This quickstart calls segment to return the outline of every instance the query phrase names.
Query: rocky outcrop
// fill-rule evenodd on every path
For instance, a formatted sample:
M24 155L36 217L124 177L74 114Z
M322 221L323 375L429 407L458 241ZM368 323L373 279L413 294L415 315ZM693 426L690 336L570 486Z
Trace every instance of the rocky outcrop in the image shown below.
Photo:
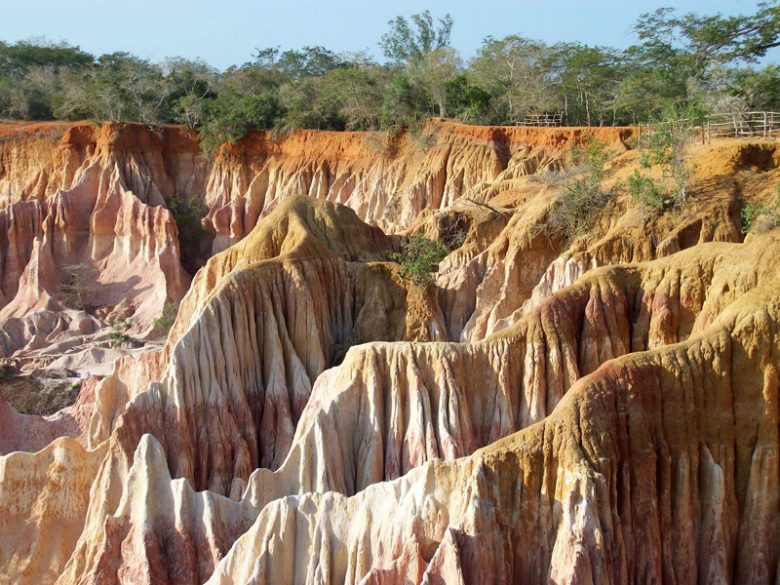
M0 266L0 347L4 357L14 356L28 370L68 355L59 365L106 375L96 364L112 361L102 350L114 319L130 319L132 335L149 335L153 320L161 314L165 303L179 301L187 286L187 276L181 267L175 222L165 207L177 209L194 204L205 212L202 248L211 238L216 252L242 239L287 196L306 195L348 205L364 220L393 232L407 228L422 210L445 208L462 196L477 197L484 187L497 180L507 188L514 179L559 166L562 151L593 136L622 150L631 129L572 129L476 128L432 120L419 134L397 135L298 131L279 141L264 133L254 133L234 145L225 145L211 161L201 154L195 136L177 127L148 128L128 123L7 125L0 128ZM63 299L62 287L74 279L98 283L77 304ZM184 265L198 267L198 250L187 250ZM70 309L100 308L99 315Z
M509 583L773 583L778 576L780 451L778 399L778 277L773 261L780 250L778 230L741 239L738 211L743 200L768 201L778 177L775 168L744 166L735 143L701 149L709 158L706 197L693 194L685 208L657 216L647 214L621 193L595 218L591 233L572 240L545 228L559 205L554 185L531 173L565 164L565 146L583 138L577 130L472 129L439 123L448 155L433 138L423 143L354 134L298 133L276 144L256 135L219 153L204 184L222 176L224 199L209 201L206 221L215 226L217 247L240 237L240 242L213 256L195 277L164 347L121 360L103 379L90 378L75 405L51 417L22 417L0 402L0 450L44 450L0 456L1 533L0 583ZM401 277L392 259L404 237L385 235L377 224L456 242L439 267L434 286L419 286ZM374 178L418 177L436 171L416 200L414 181L392 183L391 195L367 187ZM635 162L631 151L616 157L605 180L616 184ZM392 216L376 211L399 192L409 211ZM30 542L45 542L62 525L57 546L30 549ZM314 185L317 197L295 197L297 189ZM330 161L327 182L318 161ZM351 208L328 200L345 197Z
M52 583L58 578L83 530L85 517L90 500L90 489L95 478L95 472L106 452L103 447L87 452L73 439L58 439L36 454L18 452L0 457L0 562L3 567L0 582L25 584Z
M239 240L250 231L260 217L288 195L304 195L325 199L351 207L359 217L388 231L397 231L411 225L423 210L447 208L462 196L476 196L493 182L501 182L506 189L512 179L560 167L561 153L593 137L615 148L624 149L634 130L625 128L556 129L483 127L466 126L433 120L416 134L408 133L393 137L380 133L359 133L298 131L279 142L264 134L253 134L234 145L223 147L207 182L206 203L210 210L208 218L216 234L215 246L220 249Z
M176 188L165 171L169 165L160 157L166 142L152 133L134 127L112 124L96 127L84 124L65 127L54 125L19 132L1 143L0 192L7 203L0 211L0 302L0 356L12 357L30 369L61 359L59 366L104 373L90 368L102 361L112 361L104 351L112 320L125 319L130 323L129 334L139 335L150 330L153 320L160 315L166 302L181 299L190 282L180 263L176 223L164 205L166 196L173 196ZM51 133L63 133L59 141L51 141ZM180 172L194 167L180 162Z
M216 569L210 583L330 582L334 583L539 582L581 583L712 582L772 583L778 571L778 412L776 275L759 268L756 285L729 306L703 333L684 343L611 361L577 383L544 421L453 464L433 460L392 483L373 484L349 499L332 492L284 498L269 503Z
M119 427L117 437L121 445L139 445L127 456L127 481L110 523L124 526L120 541L83 553L104 579L110 551L124 551L113 567L132 567L139 582L154 582L163 573L175 582L196 582L209 574L220 555L232 551L215 572L239 570L230 578L247 583L257 557L236 561L245 540L254 538L254 527L230 550L230 544L257 515L256 527L295 502L309 502L306 492L336 492L368 499L356 507L346 503L343 520L338 497L318 516L319 496L305 506L311 515L312 550L297 547L309 537L284 532L286 521L275 519L258 538L260 542L290 542L289 561L298 566L328 562L321 548L347 542L345 555L336 555L333 581L357 582L364 577L416 567L419 579L445 560L431 560L440 541L458 551L464 531L480 543L479 534L505 534L491 545L497 554L521 537L499 531L486 516L466 513L476 505L465 496L475 489L468 486L485 472L469 467L465 479L443 479L445 494L439 495L429 474L416 481L415 468L463 456L529 425L529 445L540 450L523 473L551 475L556 492L594 500L580 477L579 463L569 464L563 455L544 455L533 424L555 425L565 391L584 375L590 389L599 380L627 392L624 377L611 378L620 368L614 359L653 347L665 367L710 368L691 347L699 347L701 336L721 340L723 327L747 293L773 290L774 272L761 258L779 247L775 240L763 240L746 249L738 245L713 244L643 266L600 269L552 297L499 337L475 344L369 344L351 349L343 364L319 377L300 419L289 457L279 471L255 471L242 501L182 504L201 497L161 466L174 467L187 450L168 446L172 436L162 425L135 441ZM572 541L571 530L597 512L572 507L561 518L553 506L537 524L516 527L517 535L556 526L545 546L550 553L505 578L522 575L534 581L553 568L578 570L579 536ZM187 550L186 579L175 576L153 559L173 554L173 550ZM273 575L289 575L276 554L258 581L275 583ZM637 379L646 384L653 362L636 353ZM173 511L144 493L153 484L155 494L172 493ZM373 484L404 475L390 496ZM471 583L476 576L461 567L462 553L448 560ZM677 371L656 382L681 384L685 377ZM162 382L158 394L147 392L145 398L158 401L171 389ZM680 366L676 354L694 351L688 366ZM330 532L331 519L338 526L353 526L350 533ZM602 435L618 442L632 440L603 430ZM562 460L545 473L544 457ZM501 481L481 479L489 493ZM492 494L472 497L501 498L513 503L512 497ZM496 517L513 517L511 510L496 510ZM214 413L210 418L226 422L232 417ZM398 532L387 536L384 526L398 526ZM195 400L183 394L177 400L184 405ZM265 545L249 540L261 555ZM527 478L532 487L548 480ZM443 515L430 529L424 522ZM508 485L516 485L521 479L511 474ZM372 518L383 518L374 533ZM474 548L474 556L487 554L483 548ZM230 397L218 400L230 410ZM193 427L206 427L206 421L189 423ZM576 441L584 441L585 431L578 432ZM684 347L666 345L687 340ZM594 527L581 526L583 536ZM218 504L219 512L204 513ZM568 430L571 421L559 423Z

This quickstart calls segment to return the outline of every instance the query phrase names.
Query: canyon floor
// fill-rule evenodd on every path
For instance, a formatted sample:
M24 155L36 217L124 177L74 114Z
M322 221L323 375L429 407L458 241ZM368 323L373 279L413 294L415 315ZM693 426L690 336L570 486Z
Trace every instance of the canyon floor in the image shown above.
M780 181L780 143L775 139L723 139L687 148L693 176L684 204L656 212L637 204L624 185L642 163L633 128L477 127L433 119L422 130L400 134L298 131L283 137L257 132L206 157L195 135L180 127L84 123L0 124L0 584L430 584L780 584L780 230L768 225L745 234L742 212L748 206L773 206ZM600 185L611 199L575 234L558 229L563 186L579 173L572 151L596 140L610 153ZM394 260L414 234L446 242L451 250L427 283L408 279Z

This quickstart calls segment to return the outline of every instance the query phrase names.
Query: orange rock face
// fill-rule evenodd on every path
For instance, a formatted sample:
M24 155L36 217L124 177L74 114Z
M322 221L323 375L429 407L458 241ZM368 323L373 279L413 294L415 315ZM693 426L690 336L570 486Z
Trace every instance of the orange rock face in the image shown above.
M724 142L690 149L699 169L687 205L660 215L643 210L620 188L586 233L572 238L544 228L559 210L559 170L569 167L568 149L593 134L611 147L604 187L616 186L637 167L637 154L625 148L632 130L484 128L432 122L421 136L299 132L276 142L258 134L224 147L212 161L199 157L194 139L177 127L153 132L134 126L53 125L4 131L0 221L0 259L17 277L3 277L0 333L6 357L41 361L55 347L97 352L111 314L128 315L139 338L168 300L184 298L164 346L149 344L116 361L109 350L90 354L91 368L74 405L48 417L19 414L0 397L0 583L297 584L706 583L771 584L780 579L780 326L780 230L742 236L740 205L771 201L780 178L780 150L772 143ZM190 282L181 265L176 224L166 206L195 194L216 252ZM403 278L395 261L407 232L449 238L455 229L460 236L427 285ZM62 305L63 266L88 262L100 284L90 303L111 308L78 310Z
M19 129L5 138L0 148L0 268L0 357L12 357L28 368L52 364L86 372L107 373L116 352L106 351L106 331L116 319L127 319L131 335L147 334L166 302L179 300L187 290L189 277L180 264L177 227L164 203L187 185L177 185L168 171L198 173L198 152L185 144L181 151L172 152L181 132L177 129L164 130L162 137L137 127L113 124L94 126L87 124L65 126L53 124Z

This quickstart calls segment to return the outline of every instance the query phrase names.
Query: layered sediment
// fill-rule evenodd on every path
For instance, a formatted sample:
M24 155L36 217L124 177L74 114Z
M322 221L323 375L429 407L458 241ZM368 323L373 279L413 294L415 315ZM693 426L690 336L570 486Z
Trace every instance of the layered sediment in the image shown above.
M697 148L698 173L685 206L660 215L643 211L618 185L637 165L637 153L625 149L630 130L471 128L438 121L423 136L302 132L274 142L267 135L227 145L211 161L198 158L195 138L174 127L149 137L135 126L65 128L56 145L39 128L25 131L41 151L25 155L16 132L3 143L2 214L21 205L39 205L43 235L32 247L25 269L46 304L24 308L23 281L2 310L40 320L46 310L60 318L79 312L58 306L58 284L46 284L65 257L73 223L52 212L83 203L78 260L90 259L107 283L114 277L146 278L129 314L142 329L153 302L183 298L165 346L135 349L105 375L87 378L75 404L51 417L21 415L0 399L0 583L775 583L780 547L779 282L774 260L780 252L780 232L743 235L739 212L746 202L769 202L780 177L780 151L772 143L725 142ZM586 233L573 238L548 228L559 207L559 171L569 166L568 149L593 134L609 143L614 160L606 167L605 187L617 193ZM166 207L196 191L215 251L184 295L187 273L181 267L176 225ZM432 284L420 284L402 277L396 256L409 232L449 242L452 252L439 265ZM105 320L96 310L80 311L99 331ZM168 257L184 285L172 286Z

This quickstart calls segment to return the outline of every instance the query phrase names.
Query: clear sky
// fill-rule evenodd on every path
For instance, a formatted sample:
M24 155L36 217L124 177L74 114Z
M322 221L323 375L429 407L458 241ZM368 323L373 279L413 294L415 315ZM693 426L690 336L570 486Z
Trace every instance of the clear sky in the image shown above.
M549 42L570 41L624 47L634 40L631 29L638 15L662 6L709 14L718 11L726 14L751 13L758 2L751 0L430 0L424 2L411 0L379 1L357 0L0 0L0 40L15 41L43 36L53 40L65 40L95 54L124 50L157 62L169 56L198 57L221 69L250 60L257 47L280 46L284 49L312 45L321 45L337 52L366 50L381 58L377 43L387 26L387 21L397 15L408 15L428 9L437 17L450 12L455 21L451 41L465 58L472 56L484 37L519 34ZM768 61L778 62L776 53Z

